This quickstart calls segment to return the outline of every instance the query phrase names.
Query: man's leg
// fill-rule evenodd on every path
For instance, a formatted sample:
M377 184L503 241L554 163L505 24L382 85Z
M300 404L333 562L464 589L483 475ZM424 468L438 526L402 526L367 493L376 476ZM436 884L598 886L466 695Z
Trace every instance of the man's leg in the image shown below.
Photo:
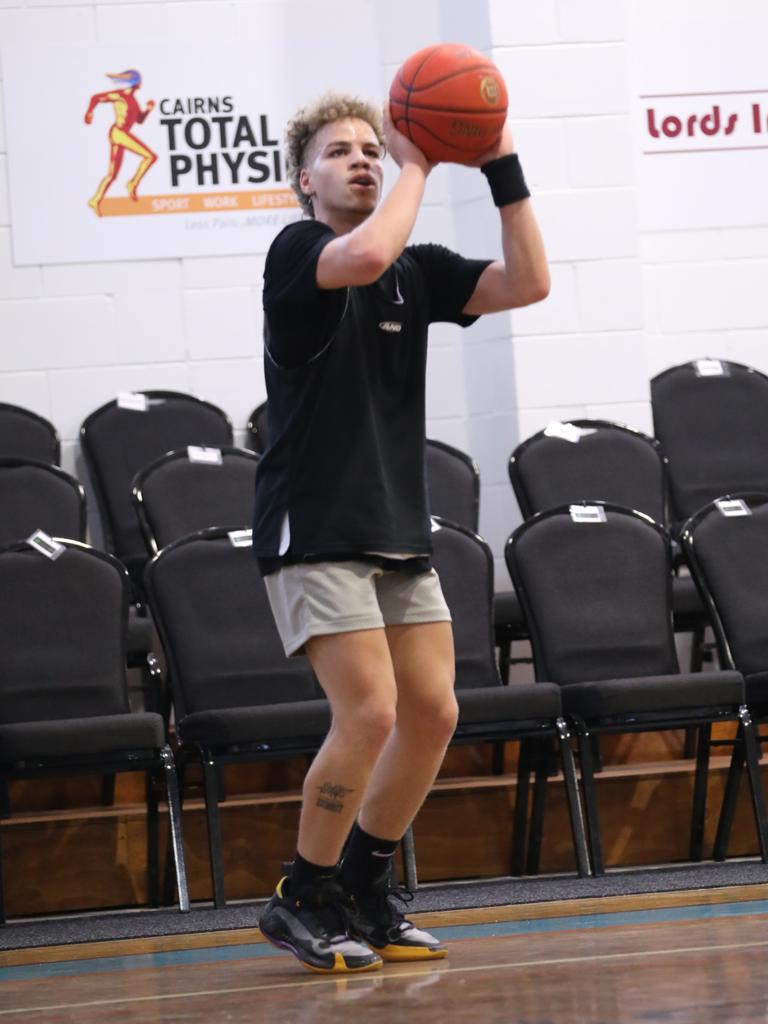
M347 935L347 919L342 908L344 894L335 877L338 858L361 803L374 765L389 737L395 721L396 687L390 651L383 628L313 637L305 645L309 660L332 706L332 726L305 779L297 851L290 880L281 880L260 921L261 930L274 944L290 949L311 970L330 972L371 970L381 966L381 958L366 946Z
M433 783L456 725L457 707L454 692L454 654L450 622L437 622L425 624L389 626L386 631L396 678L398 699L396 724L374 769L341 871L341 882L354 896L353 934L364 940L386 960L422 960L444 956L447 950L431 935L416 928L394 904L388 892L387 869L398 842L416 814Z

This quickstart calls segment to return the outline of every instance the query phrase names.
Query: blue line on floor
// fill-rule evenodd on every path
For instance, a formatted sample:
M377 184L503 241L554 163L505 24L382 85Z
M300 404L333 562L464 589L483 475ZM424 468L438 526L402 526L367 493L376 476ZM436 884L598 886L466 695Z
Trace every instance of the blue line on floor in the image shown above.
M558 931L703 920L726 917L740 917L768 914L768 899L735 903L713 904L526 920L493 922L459 926L434 927L431 932L443 941L487 937L502 937ZM168 966L181 966L287 955L266 943L258 943L88 959L14 967L0 968L0 982L20 981L77 975L102 973Z

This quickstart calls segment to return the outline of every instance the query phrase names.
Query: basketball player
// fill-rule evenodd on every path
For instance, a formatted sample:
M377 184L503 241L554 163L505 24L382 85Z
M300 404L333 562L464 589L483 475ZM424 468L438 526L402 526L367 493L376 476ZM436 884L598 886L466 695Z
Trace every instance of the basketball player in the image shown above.
M425 480L425 368L428 325L439 320L469 326L479 315L526 305L548 295L549 275L543 246L509 129L505 129L497 145L478 160L500 214L503 261L466 259L438 245L407 245L432 167L419 149L388 123L384 129L378 110L352 97L331 94L299 111L287 129L287 145L292 184L306 217L282 230L268 252L264 275L265 361L271 440L258 472L253 542L287 656L305 652L329 701L333 724L305 779L297 849L290 876L280 881L259 922L265 936L317 972L373 971L385 960L426 960L445 956L445 946L406 919L398 902L410 896L389 886L390 859L433 783L457 721L451 618L430 560L430 522ZM380 203L385 143L400 172L389 194Z

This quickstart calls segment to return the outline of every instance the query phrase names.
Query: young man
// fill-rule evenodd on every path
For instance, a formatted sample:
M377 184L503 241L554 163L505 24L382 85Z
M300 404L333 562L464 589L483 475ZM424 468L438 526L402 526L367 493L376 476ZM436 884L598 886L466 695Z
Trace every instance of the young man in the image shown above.
M450 616L431 563L430 519L425 480L425 373L428 324L444 320L468 326L481 314L529 304L547 296L549 279L543 246L508 128L495 148L479 160L500 213L504 260L467 260L438 245L405 246L417 216L431 166L417 147L387 123L385 143L400 172L390 192L380 204L385 136L378 111L353 97L330 95L298 112L286 133L293 185L308 218L284 228L270 247L264 273L265 357L271 440L258 473L253 540L286 654L306 653L332 708L332 726L305 779L297 849L290 878L281 880L259 923L268 940L293 952L308 969L330 972L374 970L385 960L422 960L445 956L443 945L405 919L388 884L390 859L434 781L455 726L454 661ZM341 869L336 866L349 835Z

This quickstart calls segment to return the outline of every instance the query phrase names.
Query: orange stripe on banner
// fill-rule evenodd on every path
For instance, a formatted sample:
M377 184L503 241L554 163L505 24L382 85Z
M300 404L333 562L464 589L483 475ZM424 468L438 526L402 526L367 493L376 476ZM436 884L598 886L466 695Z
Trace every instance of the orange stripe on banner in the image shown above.
M298 204L293 192L289 189L232 192L144 196L134 200L127 198L104 198L100 205L100 216L128 216L181 213L201 213L244 212L256 210L297 208Z

